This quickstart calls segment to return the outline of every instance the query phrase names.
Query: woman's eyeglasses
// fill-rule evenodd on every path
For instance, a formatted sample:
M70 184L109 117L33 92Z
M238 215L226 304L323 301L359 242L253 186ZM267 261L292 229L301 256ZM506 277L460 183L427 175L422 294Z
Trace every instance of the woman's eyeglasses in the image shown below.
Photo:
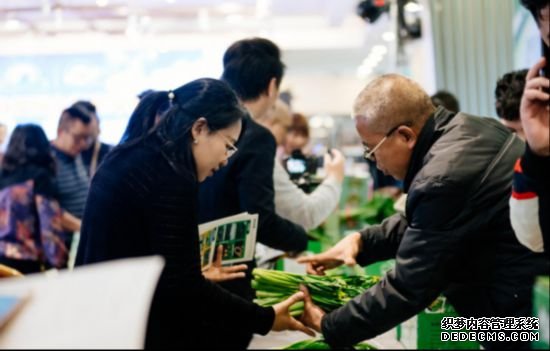
M220 133L217 134L221 135L224 140L226 144L226 151L228 158L229 158L235 154L238 150L238 148L233 144L229 138L224 135Z

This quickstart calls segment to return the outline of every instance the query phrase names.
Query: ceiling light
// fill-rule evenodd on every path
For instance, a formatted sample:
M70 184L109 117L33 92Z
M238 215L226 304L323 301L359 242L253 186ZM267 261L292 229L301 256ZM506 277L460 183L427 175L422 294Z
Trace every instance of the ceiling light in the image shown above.
M225 2L218 6L217 7L218 11L219 11L224 14L233 14L237 13L242 12L243 8L241 4L233 2Z
M415 2L411 1L409 1L404 7L405 11L407 12L416 13L422 11L423 7L419 4Z
M357 72L357 77L361 79L364 79L368 77L372 72L372 68L363 66L359 66Z
M199 9L197 17L198 25L200 29L204 31L208 31L210 28L210 16L208 8L203 8Z
M96 3L98 7L104 7L108 5L109 1L110 0L96 0Z
M6 30L11 31L16 31L22 28L23 27L22 22L17 19L12 19L14 18L6 20L6 21L4 26Z
M387 52L387 47L383 45L375 45L371 50L372 53L378 55L385 55Z
M387 42L392 42L394 41L396 37L395 33L391 32L386 32L382 34L382 39Z

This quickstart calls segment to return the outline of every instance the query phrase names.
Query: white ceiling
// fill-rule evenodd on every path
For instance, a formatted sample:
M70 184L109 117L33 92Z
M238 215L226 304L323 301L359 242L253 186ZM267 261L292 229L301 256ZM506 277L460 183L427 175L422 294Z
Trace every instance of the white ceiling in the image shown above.
M1 0L0 5L0 36L12 36L30 32L36 35L54 35L68 33L98 32L112 34L124 34L130 32L161 34L172 34L202 32L222 32L238 30L268 30L275 25L287 25L293 28L301 28L313 26L317 28L341 28L349 17L356 17L354 13L357 0L236 0L232 1L216 0Z
M354 11L359 0L93 0L0 0L0 56L34 56L38 58L42 55L104 52L114 56L118 53L146 52L152 55L168 51L197 50L203 53L202 66L221 67L221 56L229 44L244 37L261 36L272 40L283 49L283 59L288 68L283 88L292 90L298 105L306 113L328 112L335 113L347 112L353 98L365 80L372 74L386 71L392 67L395 42L383 39L385 33L393 32L394 22L390 16L382 16L375 24L366 24ZM374 49L387 45L387 55L382 55Z

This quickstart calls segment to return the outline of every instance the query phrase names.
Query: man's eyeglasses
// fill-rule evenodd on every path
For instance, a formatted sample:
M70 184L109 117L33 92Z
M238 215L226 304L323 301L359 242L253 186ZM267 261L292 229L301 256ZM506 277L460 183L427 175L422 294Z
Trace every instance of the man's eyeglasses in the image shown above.
M91 144L93 141L93 136L86 134L76 134L69 131L67 133L71 136L75 143L82 143Z
M233 144L229 138L224 135L220 133L217 134L221 135L224 140L226 144L226 151L228 158L229 158L235 154L238 150L238 148Z
M365 144L363 144L364 150L364 158L371 161L375 161L374 153L378 150L385 141L403 124L400 124L390 130L384 137L372 150Z

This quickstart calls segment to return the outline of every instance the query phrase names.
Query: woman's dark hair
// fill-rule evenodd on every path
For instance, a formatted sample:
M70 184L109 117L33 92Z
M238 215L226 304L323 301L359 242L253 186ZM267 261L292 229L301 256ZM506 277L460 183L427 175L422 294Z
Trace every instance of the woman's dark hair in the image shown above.
M131 116L125 131L121 139L120 143L126 143L130 141L139 139L147 135L153 128L158 118L159 120L170 107L169 91L158 91L148 90L146 94L141 97L137 106Z
M528 70L524 69L525 70L514 71L507 73L498 80L495 89L495 106L498 117L510 121L518 121L520 118L520 108L521 100L526 82L526 77Z
M22 167L29 166L35 166L46 170L53 175L55 174L55 161L52 155L49 141L41 127L34 124L23 124L16 127L12 133L9 142L6 152L2 161L2 171L5 175L11 173Z
M201 117L205 118L210 131L214 132L225 128L248 116L246 111L231 88L226 83L219 80L208 78L201 78L186 84L172 91L166 91L150 93L142 99L132 114L125 134L128 138L122 140L117 149L124 149L145 140L155 137L159 139L164 153L174 166L181 165L189 159L191 148L182 146L191 144L191 126ZM159 122L155 125L155 119L159 111L162 111ZM168 102L165 109L162 108Z

